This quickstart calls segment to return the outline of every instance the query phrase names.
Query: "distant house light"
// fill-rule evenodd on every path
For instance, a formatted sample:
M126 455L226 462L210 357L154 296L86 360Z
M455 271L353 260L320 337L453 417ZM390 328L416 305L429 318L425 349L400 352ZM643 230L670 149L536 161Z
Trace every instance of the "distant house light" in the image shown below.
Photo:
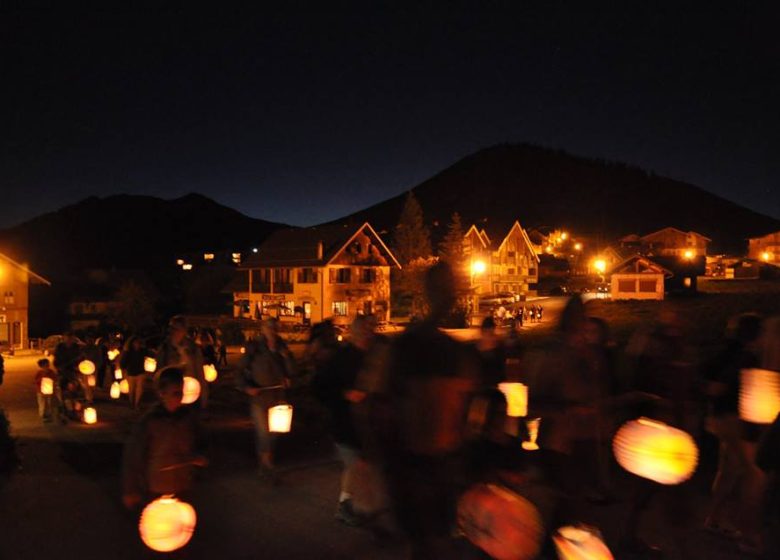
M768 262L772 257L771 253L767 251L763 251L761 255L761 259L766 262Z
M689 277L685 277L683 282L685 287L689 289L692 285L692 279Z
M690 249L686 249L683 254L683 255L686 260L691 260L695 257L695 253L694 251Z
M561 240L566 240L568 236L567 232L562 232L560 236Z
M241 253L232 253L232 259L233 263L238 264L242 263L241 262Z
M581 251L583 246L582 243L578 242L576 244L575 242L574 249L577 251Z
M258 248L254 248L252 249L253 253L257 253L258 252Z
M207 262L213 261L215 256L213 253L204 253L204 260Z
M193 266L193 265L189 263L184 263L186 264L182 264L182 269L186 271L192 270Z
M182 259L177 259L176 262L177 266L181 266L184 265L185 261Z

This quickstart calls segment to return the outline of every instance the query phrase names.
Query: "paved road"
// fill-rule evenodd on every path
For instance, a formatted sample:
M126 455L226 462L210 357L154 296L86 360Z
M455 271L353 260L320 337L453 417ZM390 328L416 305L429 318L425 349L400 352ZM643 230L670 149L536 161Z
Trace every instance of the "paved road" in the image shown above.
M224 376L215 387L211 420L207 423L211 441L211 466L205 471L193 501L199 515L198 528L191 544L177 557L186 558L286 558L292 559L403 558L403 547L379 548L369 532L346 527L333 520L340 468L331 458L329 441L318 427L320 420L303 402L295 410L299 436L291 435L280 450L281 465L288 469L283 487L271 487L255 478L251 428L245 416L245 407ZM37 417L33 382L35 357L7 359L5 384L0 389L0 406L9 414L14 435L18 437L24 467L0 491L0 556L3 560L36 559L47 557L89 559L158 557L145 549L137 536L137 518L126 513L119 503L119 465L122 444L136 416L124 402L116 403L102 397L97 404L99 423L95 426L42 424ZM712 473L704 467L694 480L686 502L692 513L685 519L685 551L670 546L670 558L739 559L734 546L697 530ZM628 504L624 502L587 511L583 520L600 527L610 543L615 541ZM681 505L665 499L657 503L643 530L651 540L669 545L668 512Z

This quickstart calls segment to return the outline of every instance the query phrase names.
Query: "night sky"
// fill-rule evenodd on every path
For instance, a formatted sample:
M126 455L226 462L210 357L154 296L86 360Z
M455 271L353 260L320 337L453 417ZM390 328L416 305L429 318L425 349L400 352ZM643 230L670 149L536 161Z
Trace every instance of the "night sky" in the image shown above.
M622 161L693 183L769 215L780 216L780 45L776 33L777 11L733 2L682 8L680 2L605 3L511 2L423 2L407 8L391 3L286 2L259 12L200 12L60 14L3 13L0 22L3 103L0 166L0 228L90 196L132 192L170 198L196 191L254 217L305 225L336 218L404 191L472 152L500 142L531 142L582 155Z

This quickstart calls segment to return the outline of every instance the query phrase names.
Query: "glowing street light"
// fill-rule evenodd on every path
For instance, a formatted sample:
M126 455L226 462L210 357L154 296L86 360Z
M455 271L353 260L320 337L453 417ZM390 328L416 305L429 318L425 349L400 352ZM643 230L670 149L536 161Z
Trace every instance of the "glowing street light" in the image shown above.
M601 274L603 274L606 270L607 262L603 259L599 258L594 260L593 265L594 269Z
M574 245L574 249L577 251L581 251L583 247L582 243L578 242L577 241Z
M566 240L568 236L568 233L566 232L562 232L560 236L561 240Z
M483 274L486 270L486 265L484 261L478 260L472 262L471 266L471 270L472 274Z
M683 255L686 260L691 260L695 257L695 253L692 249L688 249L684 251Z
M768 251L764 251L761 255L761 259L766 262L767 262L771 259L772 255Z

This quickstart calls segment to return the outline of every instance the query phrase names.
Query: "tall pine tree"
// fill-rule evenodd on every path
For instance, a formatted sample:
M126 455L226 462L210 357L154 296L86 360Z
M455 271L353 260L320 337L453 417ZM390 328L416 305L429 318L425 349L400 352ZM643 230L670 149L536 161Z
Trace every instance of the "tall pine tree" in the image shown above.
M415 259L431 257L432 251L429 231L424 223L422 208L411 190L406 199L399 221L394 230L393 247L396 257L403 267Z

